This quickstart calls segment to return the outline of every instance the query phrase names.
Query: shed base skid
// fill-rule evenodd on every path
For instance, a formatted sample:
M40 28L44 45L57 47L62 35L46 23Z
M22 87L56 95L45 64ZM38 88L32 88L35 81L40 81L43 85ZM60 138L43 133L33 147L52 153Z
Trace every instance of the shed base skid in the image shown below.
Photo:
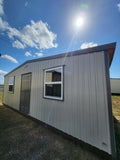
M100 157L106 158L110 160L116 160L116 157L113 157L109 154L108 153L101 150L87 143L86 143L83 141L68 134L50 125L48 125L48 124L41 121L29 115L27 115L9 106L5 104L3 104L4 106L9 108L14 111L26 117L27 118L28 118L38 123L44 127L45 128L47 128L54 132L55 132L63 136L63 137L68 139L71 140L77 144L78 144L82 147L84 147L90 151L91 151L96 154L98 155L98 153Z

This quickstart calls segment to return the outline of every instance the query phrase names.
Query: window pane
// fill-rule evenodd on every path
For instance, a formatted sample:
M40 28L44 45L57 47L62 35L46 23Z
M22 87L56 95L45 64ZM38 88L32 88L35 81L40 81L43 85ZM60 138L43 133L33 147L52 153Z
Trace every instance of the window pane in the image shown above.
M52 96L57 97L61 97L61 84L47 84L45 85L46 93L45 91L46 95L44 96Z
M9 85L9 91L12 92L14 91L14 86L13 85Z
M55 69L47 71L46 72L46 82L54 82L61 81L61 74L62 70L60 67L59 69Z
M9 80L9 85L14 85L14 77L10 77Z

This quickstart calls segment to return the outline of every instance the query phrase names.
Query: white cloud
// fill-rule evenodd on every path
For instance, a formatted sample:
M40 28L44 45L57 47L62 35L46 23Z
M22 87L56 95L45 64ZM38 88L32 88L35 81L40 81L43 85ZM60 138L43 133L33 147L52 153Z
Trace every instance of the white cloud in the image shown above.
M31 53L27 51L25 54L25 56L32 56L32 54Z
M0 16L0 30L4 31L7 30L8 30L9 26L9 25L5 20L4 22Z
M59 45L54 41L56 41L57 35L51 31L50 30L48 24L41 21L35 22L32 20L29 22L31 23L22 28L24 29L19 30L15 28L12 28L7 21L4 21L0 16L0 30L5 31L6 31L10 39L14 40L16 38L19 40L14 41L12 45L13 45L13 47L21 48L22 49L26 47L32 47L38 49L38 50L43 49L55 48ZM3 0L0 0L0 15L2 15L4 14L3 5ZM26 1L25 6L29 5L28 4L28 1Z
M25 44L24 46L20 41L17 40L13 42L12 45L12 46L17 48L20 49L24 49L25 48Z
M6 55L1 56L2 58L7 59L14 63L18 63L18 61L14 58L12 56Z
M80 48L83 49L94 47L99 45L98 44L91 42L87 43L83 43Z
M32 19L30 25L26 25L22 30L18 30L15 28L13 28L9 27L9 31L8 34L9 38L15 38L15 37L19 39L20 39L24 46L35 47L33 48L40 49L47 49L55 47L56 48L58 46L56 42L55 44L54 42L56 39L57 35L52 32L48 30L48 25L47 23L43 23L41 20L37 22L34 22Z
M119 4L117 4L119 12L120 10L120 2Z
M35 55L37 55L39 57L43 56L43 53L35 53Z
M4 75L8 73L8 72L1 70L0 71L0 75Z
M28 5L28 1L25 2L25 7L29 6Z
M1 70L0 71L0 84L4 84L4 75L8 73L8 72Z
M0 0L0 15L3 15L4 14L3 5L3 0Z

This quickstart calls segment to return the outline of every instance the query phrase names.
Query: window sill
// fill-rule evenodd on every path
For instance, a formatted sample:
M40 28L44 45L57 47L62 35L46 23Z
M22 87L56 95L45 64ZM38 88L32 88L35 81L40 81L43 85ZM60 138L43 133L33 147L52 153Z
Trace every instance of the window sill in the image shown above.
M57 97L45 96L42 98L52 100L62 101L63 102L64 101L63 97L62 99Z

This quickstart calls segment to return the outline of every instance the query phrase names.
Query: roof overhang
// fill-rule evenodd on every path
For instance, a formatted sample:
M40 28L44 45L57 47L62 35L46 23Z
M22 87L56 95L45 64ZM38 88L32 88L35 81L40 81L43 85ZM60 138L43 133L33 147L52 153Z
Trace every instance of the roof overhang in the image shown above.
M110 67L112 62L115 50L116 46L116 42L114 46L115 47L108 49L109 61L109 67Z
M64 53L60 54L47 57L45 57L37 59L27 61L27 63L35 62L40 61L54 59L67 57L79 55L88 54L96 52L100 52L103 51L108 53L109 59L109 66L111 65L115 50L116 46L116 42L108 44L98 46L85 49L78 50Z
M48 60L60 58L69 57L79 55L89 54L92 53L99 52L103 51L108 53L109 59L109 68L110 66L111 65L115 50L116 46L116 43L109 43L111 44L107 44L103 45L90 48L80 50L74 51L69 52L60 54L47 57L40 58L31 60L29 60L25 62L16 68L12 70L12 71L5 75L6 76L17 69L26 64L29 63L35 62Z

